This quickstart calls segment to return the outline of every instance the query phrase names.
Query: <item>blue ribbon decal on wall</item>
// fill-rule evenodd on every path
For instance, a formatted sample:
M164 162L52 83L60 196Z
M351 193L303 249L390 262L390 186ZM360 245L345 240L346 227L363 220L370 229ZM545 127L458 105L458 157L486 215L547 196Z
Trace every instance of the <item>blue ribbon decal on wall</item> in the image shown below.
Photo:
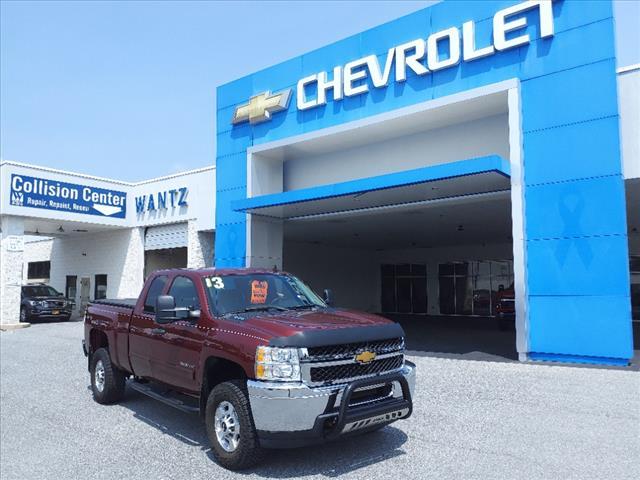
M583 213L585 210L585 201L581 196L571 193L566 193L562 197L558 207L560 216L563 222L563 237L565 241L561 242L556 251L556 257L561 265L566 262L571 246L574 246L583 264L586 266L590 265L593 260L593 252L588 242L583 241L579 241L582 237L581 233L582 229L581 224Z

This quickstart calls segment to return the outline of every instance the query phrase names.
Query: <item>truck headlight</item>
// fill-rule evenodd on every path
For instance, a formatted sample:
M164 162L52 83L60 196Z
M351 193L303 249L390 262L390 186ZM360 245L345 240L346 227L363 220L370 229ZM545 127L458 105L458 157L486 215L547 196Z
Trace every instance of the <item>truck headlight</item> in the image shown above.
M260 380L279 381L301 381L299 358L297 348L285 348L262 346L258 346L256 352L255 370L256 378Z

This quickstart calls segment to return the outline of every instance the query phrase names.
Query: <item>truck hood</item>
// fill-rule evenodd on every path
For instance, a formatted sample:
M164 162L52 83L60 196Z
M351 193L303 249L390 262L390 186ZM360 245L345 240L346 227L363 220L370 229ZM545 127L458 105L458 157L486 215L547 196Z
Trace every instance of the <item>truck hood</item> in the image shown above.
M29 300L46 301L70 301L67 298L59 296L25 296L24 298Z
M271 314L264 314L248 317L245 321L245 325L268 337L275 337L290 336L307 332L356 328L387 325L394 322L380 316L356 311L330 308L326 309L282 312Z

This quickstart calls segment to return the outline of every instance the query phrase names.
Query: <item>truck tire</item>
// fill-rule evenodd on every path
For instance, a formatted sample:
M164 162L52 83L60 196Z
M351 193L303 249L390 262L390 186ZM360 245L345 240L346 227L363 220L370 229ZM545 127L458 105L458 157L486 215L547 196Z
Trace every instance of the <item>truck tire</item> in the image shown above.
M20 311L20 315L19 319L20 323L28 323L30 319L27 311L25 307L21 307Z
M93 353L91 360L91 388L94 400L101 404L108 404L118 402L124 395L126 376L112 364L108 351L103 347Z
M259 443L252 416L245 382L240 380L234 380L221 383L212 390L207 400L205 414L206 430L212 448L212 452L218 464L229 470L241 470L249 468L262 460L263 456L263 451Z

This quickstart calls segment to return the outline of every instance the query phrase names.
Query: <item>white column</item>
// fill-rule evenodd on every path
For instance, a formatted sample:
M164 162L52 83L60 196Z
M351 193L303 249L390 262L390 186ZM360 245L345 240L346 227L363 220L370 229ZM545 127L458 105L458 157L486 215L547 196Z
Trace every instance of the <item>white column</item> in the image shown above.
M529 349L528 340L529 333L526 258L526 247L524 178L523 151L520 108L520 95L519 88L509 88L508 93L509 127L510 160L511 174L511 198L514 278L516 320L516 346L520 361L526 361Z
M283 221L279 219L254 215L249 215L247 226L247 253L246 266L249 267L270 269L275 267L280 271L283 267Z
M3 329L18 326L19 320L21 293L21 287L23 279L24 245L24 221L21 217L9 216L2 216L0 220L1 236L0 259L0 325Z
M191 219L188 223L188 241L187 264L187 268L202 268L211 267L213 263L214 237L213 232L199 232L197 228L197 222Z
M121 278L116 294L116 298L136 298L141 291L144 283L144 228L131 228L129 236L126 257L123 267Z

